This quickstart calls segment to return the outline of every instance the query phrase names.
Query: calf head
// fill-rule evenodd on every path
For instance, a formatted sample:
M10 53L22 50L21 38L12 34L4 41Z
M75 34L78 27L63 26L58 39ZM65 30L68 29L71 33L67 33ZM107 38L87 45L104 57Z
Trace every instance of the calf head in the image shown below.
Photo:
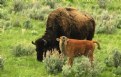
M64 53L65 51L66 46L67 44L68 38L65 36L61 36L61 37L56 39L58 42L59 40L59 47L61 52Z
M34 44L36 46L37 58L38 61L42 61L43 59L43 52L47 51L45 50L47 45L47 41L44 39L38 39L40 40L36 40L34 43L32 40L32 44Z

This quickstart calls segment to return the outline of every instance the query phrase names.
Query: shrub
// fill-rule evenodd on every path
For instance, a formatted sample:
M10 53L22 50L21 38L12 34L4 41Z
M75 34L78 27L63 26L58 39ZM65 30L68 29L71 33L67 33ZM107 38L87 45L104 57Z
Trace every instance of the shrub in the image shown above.
M6 21L5 23L4 21L4 27L5 31L6 29L10 29L12 26L11 27L11 22L10 21Z
M30 20L26 20L23 24L23 27L26 29L31 29L33 27Z
M73 66L70 68L69 66L65 65L63 67L62 75L65 77L98 77L101 73L103 71L103 67L101 63L94 61L96 62L92 62L94 63L93 67L92 67L90 62L88 58L83 56L80 58L81 57L75 58L75 59L73 63Z
M81 60L79 59L75 59L74 63L75 63L72 68L73 71L71 72L73 72L75 77L90 77L91 75L91 65L88 58L84 57L85 58L81 58Z
M121 53L117 50L116 49L112 51L114 52L106 58L105 61L106 65L109 67L116 67L121 66Z
M49 7L45 7L41 8L37 9L39 8L35 8L33 7L30 12L30 16L29 14L30 18L32 18L36 20L45 20L45 18L46 18L49 11L50 11Z
M117 23L117 28L121 29L121 15L119 18L118 16Z
M4 15L5 17L4 10L2 9L0 9L0 19L4 19L5 18Z
M11 22L9 21L1 20L0 23L0 28L4 30L10 29L12 26L11 27Z
M0 55L0 69L3 69L4 68L3 59Z
M104 33L111 34L115 32L117 28L117 24L115 16L114 18L112 14L111 16L108 12L109 11L103 11L101 15L98 17L100 19L97 19L97 22L96 33Z
M70 66L66 65L65 64L62 68L62 73L63 77L73 77L72 70Z
M5 5L6 1L7 0L0 0L0 5Z
M15 45L13 49L13 52L12 52L14 56L18 57L32 55L34 53L35 47L34 49L33 45L25 43L20 43L16 45Z
M24 2L21 0L14 0L13 6L13 10L16 12L22 11L22 10L24 7Z
M44 14L42 14L40 9L32 9L32 12L30 13L30 17L36 20L44 20Z
M0 19L2 19L9 20L8 11L4 9L0 9Z
M42 5L40 3L44 1L42 1L36 0L32 2L31 7L32 9L32 7L37 8L39 9L39 7L40 9Z
M21 27L20 21L16 19L12 22L12 26L15 27Z
M12 17L10 21L13 28L14 27L21 27L21 23L19 22L21 22L19 18L19 21L17 17L13 17L13 19Z
M93 68L91 70L91 76L94 77L99 77L104 70L105 69L105 65L102 63L96 60L93 62Z
M113 57L114 66L116 67L121 66L121 53L117 50L112 51L114 52Z
M51 7L49 8L54 8L56 3L55 0L47 0L45 1L46 5L49 5Z
M108 58L105 58L104 64L105 62L106 66L110 67L114 66L113 58L111 54L110 56L106 57Z
M51 53L51 51L47 51L46 54L46 58L45 56L43 61L45 65L45 67L48 73L52 74L56 74L62 71L62 67L64 63L64 59L63 59L62 55L60 55L58 51L54 49Z
M99 7L105 9L107 4L106 0L98 0L98 3Z
M121 67L119 66L118 68L113 71L116 75L121 75Z
M5 20L2 20L1 18L0 23L0 28L4 29L5 25Z
M107 57L107 62L106 63L107 67L113 67L109 70L113 71L113 73L117 75L121 75L121 70L120 72L121 68L121 52L119 50L115 49L114 49L112 54ZM116 67L115 69L111 69L115 67Z

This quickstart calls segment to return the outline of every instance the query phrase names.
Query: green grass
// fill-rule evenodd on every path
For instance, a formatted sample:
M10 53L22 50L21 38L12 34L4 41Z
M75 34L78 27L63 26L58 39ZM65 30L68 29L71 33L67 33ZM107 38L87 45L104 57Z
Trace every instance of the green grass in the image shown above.
M16 29L18 28L14 29L13 29L5 31L5 33L1 33L1 37L0 41L1 39L0 46L0 56L1 54L4 59L5 59L4 64L4 68L3 72L1 69L0 72L0 77L19 77L17 76L22 77L36 77L40 76L43 77L48 76L47 72L45 70L43 63L37 61L36 58L36 52L31 56L16 57L12 55L12 49L17 43L25 41L29 43L31 43L31 41L37 39L35 38L39 38L37 37L43 35L41 34L34 36L36 35L31 35L33 34L29 32L32 32L29 30L24 33L26 34L22 34L21 31L21 29L20 28Z
M26 41L29 43L33 40L37 38L43 34L43 33L36 35L36 36L31 34L30 31L31 30L25 31L27 32L23 35L20 31L21 31L20 28L18 29L13 29L5 31L5 33L1 33L1 38L0 51L0 55L1 55L5 58L4 67L5 67L3 71L0 71L0 73L1 77L18 77L16 76L23 77L36 77L40 76L42 77L49 76L46 71L44 67L43 63L36 61L36 52L31 56L16 57L11 54L12 50L12 47L17 44L15 43ZM96 48L95 54L95 58L101 61L102 63L106 57L112 52L112 50L116 48L117 49L121 50L120 45L121 47L121 35L120 37L121 33L121 30L117 30L117 32L113 34L109 35L110 34L96 34L94 39L99 41L101 46L101 50L97 50ZM102 76L103 77L103 75L107 77L111 75L112 74L113 74L112 72L108 72L108 75L107 73L103 73ZM53 77L53 75L50 75L50 77ZM113 77L115 76L110 76ZM61 77L61 73L60 76ZM56 76L58 77L58 75Z
M0 77L62 77L62 73L60 73L57 75L51 75L46 72L44 65L42 62L38 62L36 59L36 50L35 53L33 55L29 56L16 57L13 55L12 54L12 50L13 48L16 44L25 42L31 44L31 41L33 41L40 37L44 34L46 22L45 20L43 21L31 19L27 14L31 8L30 9L26 9L15 14L14 12L10 12L12 7L13 1L14 0L10 0L6 2L6 6L0 6L0 10L1 8L7 15L8 20L3 18L4 19L0 19L0 21L11 21L12 24L17 18L18 21L18 18L21 25L21 27L13 27L4 31L3 33L1 30L2 29L1 26L4 26L0 24L0 54L4 59L4 68L2 71L0 68ZM99 41L99 42L101 46L101 50L96 49L94 54L94 58L98 60L103 63L106 57L110 55L114 49L119 49L117 50L121 51L121 29L117 29L117 30L115 33L111 34L95 34L94 39L95 40ZM65 7L68 6L72 5L71 6L80 9L78 10L89 12L90 14L94 14L92 13L98 14L97 12L101 11L103 9L100 9L96 1L94 0L90 1L92 2L88 2L85 0L74 0L74 3L68 2L72 0L64 1L64 0L61 2L59 2L61 6ZM107 6L107 10L112 14L114 13L118 15L121 10L121 4L120 6L121 1L119 0L112 0L112 2L109 2ZM32 29L28 29L23 32L22 33L23 26L23 22L28 19L30 19L31 23L33 27ZM111 71L107 70L102 73L100 77L121 77L121 76L117 76ZM28 5L30 3L34 0L25 0ZM38 33L34 34L32 32L33 30L37 32ZM95 9L92 9L92 7L95 7ZM43 4L44 7L47 5ZM57 8L56 6L55 8ZM52 8L51 10L53 10ZM26 13L23 13L24 12Z
M121 36L121 31L119 28L116 33L112 34L96 34L94 39L100 42L101 48L101 50L96 51L96 55L95 56L99 57L99 60L100 58L103 62L105 58L110 54L111 54L114 49L116 49L121 50L121 46L120 48L121 44L121 39L120 41L121 37L120 34Z

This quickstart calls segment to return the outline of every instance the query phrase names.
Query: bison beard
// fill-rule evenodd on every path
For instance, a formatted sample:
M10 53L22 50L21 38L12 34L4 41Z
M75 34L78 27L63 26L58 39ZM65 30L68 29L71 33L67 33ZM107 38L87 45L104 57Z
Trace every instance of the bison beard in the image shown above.
M37 56L37 60L42 61L43 59L42 54L48 50L51 50L55 48L58 50L59 50L59 44L56 40L56 38L59 38L61 36L65 36L69 38L78 39L83 39L92 40L93 36L94 36L95 28L95 23L94 19L90 16L73 8L59 8L55 10L50 13L47 20L46 29L45 33L42 37L38 39L34 42L31 42L36 46Z

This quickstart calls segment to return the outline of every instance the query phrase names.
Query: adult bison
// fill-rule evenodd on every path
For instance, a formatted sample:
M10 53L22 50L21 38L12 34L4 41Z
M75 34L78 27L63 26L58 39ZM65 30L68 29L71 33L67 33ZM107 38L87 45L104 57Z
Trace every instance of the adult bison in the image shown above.
M95 23L94 19L90 16L82 12L80 12L76 9L72 8L59 8L55 10L50 13L47 20L46 29L45 33L42 37L38 39L34 42L32 40L32 43L36 46L37 56L37 60L42 61L43 59L43 52L47 52L45 51L50 50L54 48L55 48L59 50L59 42L55 40L57 39L55 38L59 38L61 36L65 36L69 38L78 39L83 39L92 40L93 36L94 36L95 28Z

